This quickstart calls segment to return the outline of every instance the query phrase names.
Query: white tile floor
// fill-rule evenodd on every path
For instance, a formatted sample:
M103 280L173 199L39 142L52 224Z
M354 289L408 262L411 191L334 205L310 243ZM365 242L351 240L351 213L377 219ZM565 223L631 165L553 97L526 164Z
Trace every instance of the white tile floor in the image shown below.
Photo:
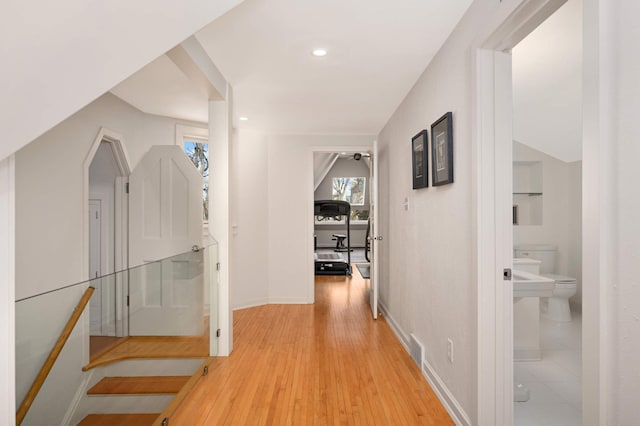
M522 383L530 389L530 399L526 402L514 402L514 418L516 426L564 426L581 425L582 400L581 357L581 315L572 312L573 320L567 323L555 322L541 318L540 328L543 357L542 361L528 362L514 362L514 376L517 383Z

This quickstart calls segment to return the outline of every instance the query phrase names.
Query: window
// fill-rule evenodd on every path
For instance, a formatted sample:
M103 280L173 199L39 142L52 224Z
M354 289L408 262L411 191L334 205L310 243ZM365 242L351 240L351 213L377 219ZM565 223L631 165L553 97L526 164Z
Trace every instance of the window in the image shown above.
M333 177L332 195L332 199L335 200L347 201L353 206L362 206L365 202L365 189L366 177Z
M176 123L176 132L175 143L183 148L184 152L198 170L203 176L202 196L203 200L203 220L206 229L208 221L208 202L209 174L208 129L204 127L187 126Z
M183 145L184 152L201 174L203 178L202 194L203 200L203 219L206 223L208 220L208 190L209 184L208 180L209 174L209 160L208 143L202 140L190 140L194 138L185 137Z

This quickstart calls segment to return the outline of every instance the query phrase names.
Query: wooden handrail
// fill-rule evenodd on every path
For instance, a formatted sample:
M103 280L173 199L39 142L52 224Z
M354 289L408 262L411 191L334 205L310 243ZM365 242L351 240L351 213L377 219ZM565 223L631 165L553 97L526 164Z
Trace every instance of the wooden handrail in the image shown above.
M81 298L54 346L35 379L16 413L16 422L18 426L22 423L28 411L45 381L63 348L77 322L84 310L94 291L94 287L88 287Z

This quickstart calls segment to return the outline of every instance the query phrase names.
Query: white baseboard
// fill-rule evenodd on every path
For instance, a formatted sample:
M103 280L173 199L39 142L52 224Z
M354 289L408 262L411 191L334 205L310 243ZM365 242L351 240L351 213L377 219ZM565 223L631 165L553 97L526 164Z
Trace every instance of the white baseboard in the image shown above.
M84 377L73 398L71 403L68 408L62 421L61 426L67 426L78 423L78 417L77 412L81 402L85 396L91 382L94 374L94 370L84 373ZM80 417L81 420L84 416Z
M471 422L468 416L462 407L449 390L426 359L423 360L422 371L423 375L426 379L451 417L455 424L459 426L471 426Z
M269 298L269 304L309 304L309 302L307 299L299 298Z
M471 424L469 417L426 359L425 358L421 367L422 373L426 380L428 382L438 398L449 414L456 425L463 426L470 426ZM379 301L379 308L394 333L406 351L410 354L409 343L409 334L404 331L390 313L388 307L381 301Z
M309 300L298 298L263 298L250 301L243 302L233 307L232 310L233 311L261 306L271 304L309 304Z
M232 308L232 311L240 310L265 305L269 303L269 299L267 298L259 298L261 299L256 299L242 302Z
M387 322L396 336L397 336L400 342L407 352L410 353L409 344L409 335L402 330L402 329L390 313L386 305L381 301L379 301L379 308Z

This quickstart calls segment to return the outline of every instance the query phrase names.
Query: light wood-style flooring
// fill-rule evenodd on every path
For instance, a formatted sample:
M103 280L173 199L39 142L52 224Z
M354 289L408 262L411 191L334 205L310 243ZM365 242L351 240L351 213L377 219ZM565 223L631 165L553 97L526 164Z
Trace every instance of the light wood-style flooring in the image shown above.
M236 311L234 315L234 350L230 357L216 358L209 367L209 374L201 378L184 401L168 421L175 425L327 425L342 424L365 425L445 425L454 424L415 364L399 342L383 318L373 321L368 303L368 280L363 280L355 268L353 277L316 277L316 303L312 305L270 305Z

